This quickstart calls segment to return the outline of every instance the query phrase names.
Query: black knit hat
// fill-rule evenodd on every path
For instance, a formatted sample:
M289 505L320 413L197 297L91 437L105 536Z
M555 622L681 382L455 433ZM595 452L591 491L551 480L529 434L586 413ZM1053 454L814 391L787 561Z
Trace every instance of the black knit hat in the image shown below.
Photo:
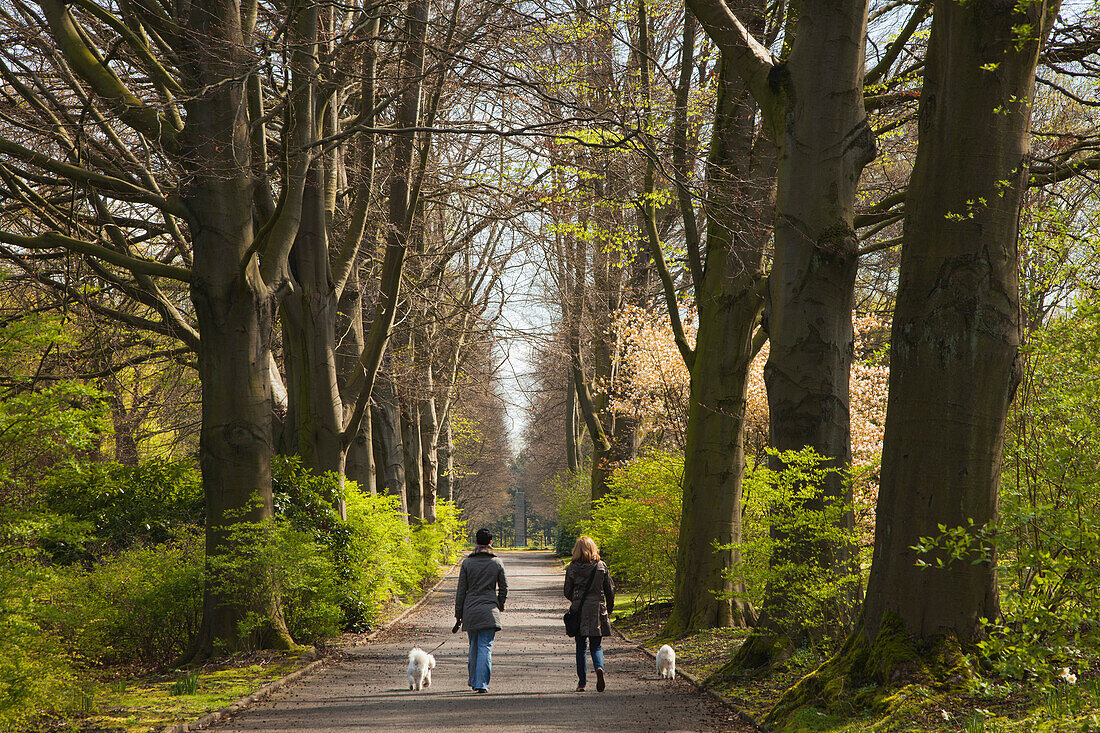
M487 545L491 544L494 535L487 529L483 528L477 531L475 536L476 544L479 545Z

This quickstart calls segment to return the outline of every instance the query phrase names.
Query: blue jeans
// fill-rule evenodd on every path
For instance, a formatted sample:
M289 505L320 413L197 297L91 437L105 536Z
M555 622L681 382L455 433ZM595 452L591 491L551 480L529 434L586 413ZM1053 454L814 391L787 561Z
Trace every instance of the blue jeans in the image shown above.
M576 657L577 673L579 681L579 686L586 686L586 645L590 646L594 669L602 669L604 665L601 636L593 636L587 637L580 635L575 637L576 645Z
M491 676L491 653L495 635L494 629L475 631L468 631L469 643L468 662L469 686L475 689L487 689Z

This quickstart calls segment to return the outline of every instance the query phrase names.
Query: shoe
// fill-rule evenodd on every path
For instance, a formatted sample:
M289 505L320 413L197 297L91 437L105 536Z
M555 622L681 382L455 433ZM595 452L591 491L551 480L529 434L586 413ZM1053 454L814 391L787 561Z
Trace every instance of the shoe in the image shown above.
M605 682L605 678L604 671L601 667L595 670L597 678L597 683L596 688L598 692L603 692L606 686Z
M578 685L576 689L576 692L584 692L585 690L585 686L583 685Z
M486 693L488 692L487 688L478 688L474 689L475 693Z

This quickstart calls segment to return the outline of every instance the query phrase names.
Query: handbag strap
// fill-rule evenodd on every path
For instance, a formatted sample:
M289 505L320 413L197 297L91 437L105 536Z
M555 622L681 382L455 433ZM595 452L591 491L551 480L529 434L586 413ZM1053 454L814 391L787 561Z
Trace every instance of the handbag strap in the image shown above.
M598 562L594 568L591 574L588 582L580 600L578 607L583 609L583 605L586 598L596 575L599 571Z

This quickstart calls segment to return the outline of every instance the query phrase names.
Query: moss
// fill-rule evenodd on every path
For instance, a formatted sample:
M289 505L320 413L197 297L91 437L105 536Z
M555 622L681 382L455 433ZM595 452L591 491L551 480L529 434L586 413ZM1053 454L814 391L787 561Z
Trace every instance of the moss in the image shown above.
M117 680L100 685L92 707L96 710L79 719L58 722L63 730L65 724L74 729L146 733L151 729L159 730L170 724L193 720L209 712L222 708L307 664L312 657L269 652L251 655L253 663L224 661L222 666L197 669L187 673L194 678L194 693L174 694L173 684L182 678L183 672Z
M937 635L918 648L897 615L887 614L883 618L874 641L869 643L864 635L858 632L852 634L839 652L788 690L765 718L765 723L784 731L807 708L848 715L860 710L871 711L895 718L915 696L924 699L937 692L960 689L975 677L964 647L954 634Z
M730 661L720 667L708 680L708 684L720 683L746 677L758 677L790 659L795 651L794 645L790 638L783 634L755 632L746 638Z

